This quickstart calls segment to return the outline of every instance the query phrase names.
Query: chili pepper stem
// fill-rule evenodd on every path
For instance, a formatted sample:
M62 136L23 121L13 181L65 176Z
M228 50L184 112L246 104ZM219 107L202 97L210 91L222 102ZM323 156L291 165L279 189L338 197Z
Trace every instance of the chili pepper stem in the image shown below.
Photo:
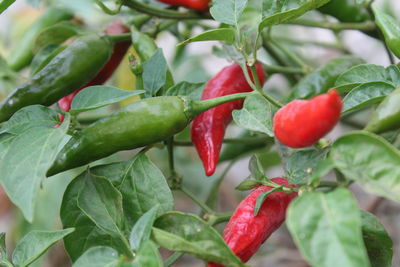
M184 253L182 252L176 252L174 253L168 258L164 261L164 267L168 267L175 263L180 257L184 255Z
M199 101L188 100L188 104L190 106L186 109L190 112L189 116L193 117L210 109L219 105L232 101L246 98L248 96L256 94L254 93L256 92L252 92L248 93L239 93L235 94L227 95L220 97L210 99Z
M181 185L180 191L183 193L199 206L203 211L203 212L211 214L215 213L214 212L214 211L200 200L184 187L182 186Z
M123 33L125 34L108 35L106 35L107 37L115 43L125 42L126 41L130 41L131 39L131 33Z

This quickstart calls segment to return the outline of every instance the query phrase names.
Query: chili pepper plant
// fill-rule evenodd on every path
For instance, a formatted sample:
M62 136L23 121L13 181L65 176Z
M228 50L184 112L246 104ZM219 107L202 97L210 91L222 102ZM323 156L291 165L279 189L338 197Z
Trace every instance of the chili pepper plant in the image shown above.
M38 9L26 29L0 45L0 218L8 213L12 223L0 237L0 266L124 266L147 267L170 266L287 266L293 257L271 264L268 258L283 245L270 236L286 227L289 241L284 244L299 251L296 265L359 267L399 266L399 236L389 235L377 214L379 204L387 200L400 205L400 70L400 21L387 1L359 0L153 0L80 1L27 1ZM346 35L357 34L380 48L373 51L380 56L380 66L358 51L359 44L344 42ZM10 16L17 4L15 0L1 0L0 16ZM312 31L316 29L331 38L321 42ZM53 251L58 251L63 263L48 260ZM363 192L371 202L365 203L354 190ZM392 230L399 222L391 221L385 224ZM14 19L16 23L27 18L21 15ZM174 45L165 45L165 35Z

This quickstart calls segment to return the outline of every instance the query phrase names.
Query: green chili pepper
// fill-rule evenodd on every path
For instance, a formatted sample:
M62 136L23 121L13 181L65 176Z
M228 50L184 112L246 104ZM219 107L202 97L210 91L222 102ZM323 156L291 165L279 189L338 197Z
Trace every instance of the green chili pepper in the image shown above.
M143 63L151 58L156 52L158 48L153 39L150 38L147 34L140 32L137 28L133 27L131 29L132 44L140 60L140 63L136 63L138 64ZM168 69L165 84L160 92L161 96L169 88L174 85L174 81L171 73ZM139 77L139 80L141 80L141 77ZM137 89L141 89L143 88L139 88Z
M400 88L394 91L384 99L374 112L371 117L365 129L365 130L376 133L380 133L400 128Z
M8 59L8 63L11 69L18 71L23 68L30 64L33 58L33 48L36 39L39 33L44 29L57 23L61 21L68 20L72 18L73 14L69 11L63 8L55 7L51 7L46 10L44 14L39 17L35 22L24 34L21 39L12 51L10 56Z
M93 34L77 38L71 45L58 54L42 69L33 76L30 82L22 85L13 91L2 103L0 107L0 122L7 120L17 111L23 107L34 104L51 105L61 98L73 92L91 80L100 71L111 55L112 49L112 42L105 36L103 37Z
M393 17L381 11L377 10L375 10L375 19L376 23L382 32L384 36L385 42L389 48L397 58L400 58L400 35L399 28L400 30L400 25L397 20Z
M31 76L35 75L38 72L42 69L56 56L64 50L68 46L60 45L49 45L44 47L40 50L38 52L33 59L31 65Z
M330 15L338 19L339 21L344 22L352 23L353 22L363 22L371 19L370 15L366 9L355 3L355 0L333 0L328 3L320 8L319 9L322 13Z
M229 95L217 98L201 101L197 101L186 98L175 96L163 96L144 99L133 103L125 107L125 109L99 121L96 122L72 137L59 153L51 168L47 171L47 177L69 169L84 165L91 162L105 157L119 151L141 147L165 140L184 129L196 115L218 105L231 101L244 98L248 93L241 94Z

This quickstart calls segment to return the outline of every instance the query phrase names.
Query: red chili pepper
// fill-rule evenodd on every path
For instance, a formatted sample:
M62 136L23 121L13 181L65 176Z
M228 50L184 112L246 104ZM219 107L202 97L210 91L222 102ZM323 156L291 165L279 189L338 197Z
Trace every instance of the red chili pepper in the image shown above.
M251 258L270 235L279 228L284 221L286 216L286 210L291 201L297 196L297 192L288 194L281 192L275 192L270 194L265 200L256 216L253 214L257 199L260 194L270 191L274 187L263 185L257 187L245 198L241 201L225 228L223 234L223 238L229 247L243 262L247 262ZM292 187L285 178L274 178L270 180L274 183L288 187ZM209 262L208 267L223 267L223 265Z
M92 79L89 83L73 92L73 93L64 97L58 101L59 108L67 112L71 109L71 104L74 97L78 92L87 87L96 85L100 85L107 81L118 67L130 45L131 41L123 41L125 42L120 42L114 45L113 52L109 60L103 68L97 75L96 77ZM109 35L121 34L129 32L129 28L123 25L122 21L117 20L108 25L105 33ZM60 114L60 120L62 123L64 116Z
M172 6L181 6L196 10L201 11L203 11L208 10L210 1L212 0L159 0L157 1L162 2L168 4Z
M236 100L213 108L197 116L194 120L192 125L191 134L192 141L196 148L205 168L206 175L209 176L214 173L217 165L222 144L226 128L232 119L232 111L236 109L241 109L243 105L243 100ZM222 70L213 78L208 82L203 92L202 99L204 100L232 94L252 91L252 89L246 80L241 67L237 63L227 67ZM256 68L261 84L265 82L265 75L261 64L257 63Z
M273 120L275 137L283 144L289 147L296 148L301 148L309 146L315 143L333 129L339 120L342 107L341 97L336 90L330 90L328 93L317 96L309 100L295 100L287 104L276 113Z

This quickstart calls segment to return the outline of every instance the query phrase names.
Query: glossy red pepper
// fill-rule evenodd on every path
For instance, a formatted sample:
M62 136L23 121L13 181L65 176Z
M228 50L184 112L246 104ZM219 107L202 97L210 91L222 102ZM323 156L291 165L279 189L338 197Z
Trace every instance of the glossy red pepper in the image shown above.
M157 1L162 2L168 4L172 6L181 6L200 11L204 11L208 9L211 1L209 0L159 0Z
M297 192L288 194L281 192L275 192L270 194L263 203L256 217L254 215L254 209L257 201L257 197L261 194L269 191L274 188L264 185L257 187L245 198L241 201L225 228L223 234L223 238L229 247L243 262L247 262L257 251L269 236L279 228L284 221L286 216L286 210L291 201L297 196ZM285 178L271 178L274 183L288 187L292 187ZM223 267L223 265L209 262L208 267Z
M226 128L232 119L232 111L236 109L241 109L243 105L243 100L236 100L211 109L197 116L193 122L191 132L191 139L196 148L204 166L206 175L209 176L215 172L216 166L219 160L219 156ZM203 92L202 99L204 100L237 93L242 93L252 91L252 89L246 80L241 67L237 64L233 64L223 69L213 78L208 82ZM261 84L265 82L265 75L261 64L257 63L256 68Z
M287 104L276 113L273 120L275 137L283 144L292 148L301 148L313 145L315 143L333 129L333 128L337 123L339 121L342 107L341 97L336 90L330 90L328 93L319 95L309 100L295 100Z
M117 68L122 60L131 43L130 41L115 43L112 54L109 60L95 78L92 79L89 83L82 87L77 90L71 94L64 97L58 101L59 108L67 112L71 109L71 104L73 99L78 92L87 87L96 85L100 85L106 82L111 76ZM108 25L105 33L109 35L121 34L129 32L129 28L123 25L122 21L117 20ZM60 115L60 121L63 122L63 117L64 116Z

